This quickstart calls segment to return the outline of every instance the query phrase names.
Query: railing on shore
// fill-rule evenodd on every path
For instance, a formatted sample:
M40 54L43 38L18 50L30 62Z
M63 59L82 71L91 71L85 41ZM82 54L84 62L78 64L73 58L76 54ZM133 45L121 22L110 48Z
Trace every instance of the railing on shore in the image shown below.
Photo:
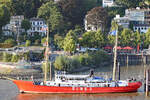
M150 64L150 55L135 54L118 54L117 58L117 62L119 62L121 66L135 65L144 64L142 63L149 64ZM111 55L112 57L113 59L113 55Z
M25 80L39 79L42 79L44 75L42 74L44 73L37 73L35 74L21 74L23 75L19 74L0 74L0 79L12 79Z

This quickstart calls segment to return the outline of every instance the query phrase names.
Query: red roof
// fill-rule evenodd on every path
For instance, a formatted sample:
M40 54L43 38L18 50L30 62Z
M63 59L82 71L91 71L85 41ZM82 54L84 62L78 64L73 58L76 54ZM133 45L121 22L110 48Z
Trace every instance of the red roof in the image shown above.
M122 49L126 49L130 50L134 49L134 48L127 46Z
M117 48L118 49L122 49L119 45Z
M110 46L105 46L104 49L112 49L112 47Z

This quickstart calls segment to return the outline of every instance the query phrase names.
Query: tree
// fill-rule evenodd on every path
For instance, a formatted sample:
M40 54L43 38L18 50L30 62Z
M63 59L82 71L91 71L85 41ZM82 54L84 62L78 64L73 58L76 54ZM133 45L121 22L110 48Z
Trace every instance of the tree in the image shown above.
M69 22L67 21L71 22L71 25L74 26L77 24L79 24L83 23L83 18L84 16L83 9L82 5L83 7L83 0L60 0L58 3L58 4L61 9L61 11L64 17L66 22Z
M103 31L99 30L95 33L95 46L96 48L100 48L100 47L104 46L106 37L105 36L102 32Z
M28 19L24 19L21 23L21 26L24 30L25 28L25 32L26 31L31 28L31 24L29 20Z
M105 35L100 31L102 30L98 30L97 32L92 31L86 32L82 35L81 44L81 45L85 47L98 48L103 46L105 42L104 38L105 39L106 38Z
M12 7L13 15L23 15L27 18L31 18L37 16L37 12L39 7L43 4L42 3L40 0L12 0L12 6L11 4Z
M0 5L0 33L2 30L2 26L6 25L9 21L10 19L10 13L8 9L5 5Z
M54 43L57 47L58 46L59 49L62 49L64 44L63 45L64 38L61 36L57 34L55 34L54 37Z
M71 53L76 50L77 37L75 33L71 30L67 33L67 34L64 40L64 41L63 45L64 43L63 49L64 47L64 51L66 51L70 53Z
M121 34L121 38L120 39L122 47L123 46L127 46L131 44L132 44L132 40L131 37L133 33L130 29L124 29Z
M82 38L80 42L80 45L86 47L94 47L95 35L94 37L95 32L93 31L88 31L90 32L85 32L82 36Z
M66 56L58 56L55 61L54 64L54 65L57 70L61 70L68 71L68 70L70 67L71 63L69 62L71 62L69 58Z
M148 30L145 34L145 39L144 43L147 47L150 43L150 29L148 29Z
M104 8L100 7L96 7L94 8L88 12L86 16L87 24L90 25L94 25L96 28L97 29L101 28L102 32L104 32L106 28L106 26L108 22L107 23L108 14L106 10Z
M11 62L17 62L19 57L17 56L19 55L14 54L13 56L12 54Z
M3 52L3 62L10 62L12 57L12 55L5 52Z
M116 0L115 2L119 5L129 8L131 8L138 7L140 2L144 1L142 0Z
M59 28L60 30L63 26L63 17L60 12L57 5L55 5L57 4L51 1L47 2L47 3L42 5L39 9L38 12L38 16L45 19L47 22L49 26L49 30L52 32L55 31L59 31Z
M137 31L135 32L134 32L131 38L132 40L133 38L132 42L133 40L132 45L132 46L136 47L136 46L141 44L141 37L139 32Z

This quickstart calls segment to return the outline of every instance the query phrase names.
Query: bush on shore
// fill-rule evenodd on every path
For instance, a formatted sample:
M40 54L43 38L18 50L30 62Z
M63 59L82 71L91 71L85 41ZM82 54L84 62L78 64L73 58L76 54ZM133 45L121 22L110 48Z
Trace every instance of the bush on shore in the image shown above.
M58 56L55 61L54 64L55 69L59 70L68 71L73 71L75 69L79 69L83 67L88 67L92 68L95 67L99 67L105 62L111 61L110 60L110 56L105 53L105 52L100 50L100 51L85 53L86 54L75 55L71 57L67 56Z

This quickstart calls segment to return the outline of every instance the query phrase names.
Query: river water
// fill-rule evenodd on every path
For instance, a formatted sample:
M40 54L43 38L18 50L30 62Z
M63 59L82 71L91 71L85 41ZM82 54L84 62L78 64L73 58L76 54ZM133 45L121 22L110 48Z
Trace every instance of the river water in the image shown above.
M0 80L0 100L150 100L150 97L145 97L143 85L138 91L139 92L133 93L116 93L98 94L20 94L15 84L14 85L11 81L5 80ZM144 73L143 66L131 66L127 67L121 67L121 79L125 79L133 77L139 80L142 80L144 77ZM112 73L112 67L106 67L104 68L99 68L94 71L96 71L95 73L97 76L102 75L107 77L111 77ZM147 67L149 67L148 64ZM88 73L87 71L86 73Z

